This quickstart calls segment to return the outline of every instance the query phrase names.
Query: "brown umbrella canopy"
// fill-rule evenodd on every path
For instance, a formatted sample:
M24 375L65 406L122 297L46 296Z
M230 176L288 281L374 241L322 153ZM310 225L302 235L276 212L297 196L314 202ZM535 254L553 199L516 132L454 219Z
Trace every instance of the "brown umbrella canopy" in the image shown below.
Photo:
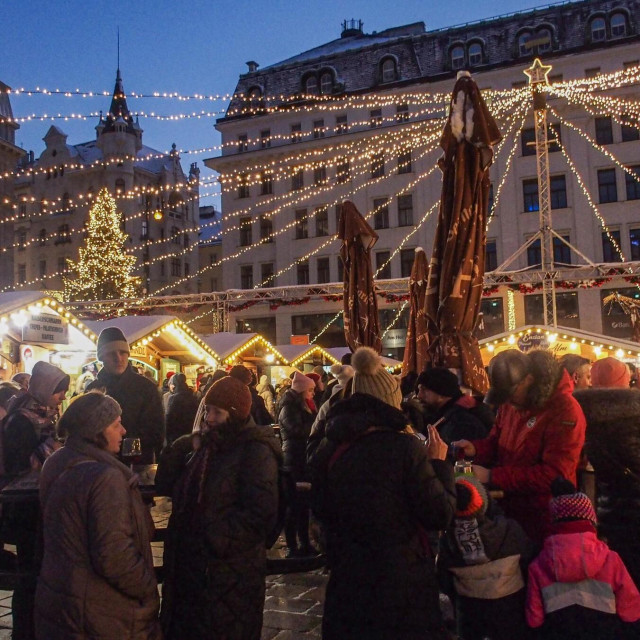
M342 205L337 237L343 241L340 252L343 263L344 283L344 328L347 345L353 351L362 346L370 346L379 353L381 349L378 314L377 300L374 288L370 252L379 237L364 219L352 202L346 200Z
M426 255L421 247L415 249L415 256L409 280L410 309L402 369L402 377L411 371L418 373L422 372L428 360L427 347L427 327L424 306L427 286L428 266Z
M453 91L449 115L440 143L445 153L439 162L443 175L439 214L430 266L425 306L430 357L434 365L461 369L462 384L480 393L486 392L488 384L477 341L473 333L480 307L484 272L487 212L490 181L488 170L493 158L493 147L501 138L497 125L488 110L477 86L467 72L460 72Z

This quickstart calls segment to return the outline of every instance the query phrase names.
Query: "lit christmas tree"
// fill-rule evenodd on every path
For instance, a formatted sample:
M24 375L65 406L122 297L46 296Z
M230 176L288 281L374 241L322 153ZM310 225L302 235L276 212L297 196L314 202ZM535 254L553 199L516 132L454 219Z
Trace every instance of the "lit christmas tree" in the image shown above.
M79 249L79 258L77 262L67 259L69 272L74 273L72 277L63 277L65 301L74 301L101 300L134 297L139 292L140 278L129 275L136 261L135 257L123 251L123 247L128 235L121 230L121 213L117 211L115 202L106 188L102 188L90 210L85 247Z

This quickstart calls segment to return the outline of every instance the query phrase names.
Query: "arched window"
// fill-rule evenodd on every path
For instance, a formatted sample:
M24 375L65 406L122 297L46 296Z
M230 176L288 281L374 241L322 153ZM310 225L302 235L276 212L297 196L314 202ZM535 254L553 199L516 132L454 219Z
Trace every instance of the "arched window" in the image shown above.
M531 48L526 45L531 38L531 32L523 32L518 38L518 51L520 56L526 56L531 54Z
M626 19L625 15L619 12L613 14L610 20L610 24L611 32L612 37L621 37L625 36L627 32Z
M313 75L309 75L305 82L305 93L308 95L313 95L317 94L318 88L317 78Z
M397 79L397 66L396 61L392 58L387 58L383 60L381 67L381 77L382 83L392 82Z
M536 40L537 39L541 41L538 45L538 53L542 53L546 52L551 51L552 47L552 34L550 29L544 28L538 31Z
M606 40L606 23L604 17L596 17L591 22L591 38L593 42L598 42Z
M476 66L482 63L482 47L480 43L474 42L469 46L468 53L469 64L472 66Z
M333 77L331 73L327 71L322 73L320 80L320 94L325 95L331 94L333 87Z
M116 195L120 195L124 194L125 190L125 180L121 178L120 178L115 181L115 189Z
M458 45L452 48L451 53L451 65L453 69L461 69L464 65L465 60L464 55L464 48Z

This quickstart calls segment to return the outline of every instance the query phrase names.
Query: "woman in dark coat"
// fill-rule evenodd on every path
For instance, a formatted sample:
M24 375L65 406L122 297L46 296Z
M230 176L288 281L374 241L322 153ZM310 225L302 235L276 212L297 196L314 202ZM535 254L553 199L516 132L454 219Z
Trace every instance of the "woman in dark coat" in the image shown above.
M166 640L260 640L265 593L266 559L265 539L276 522L278 494L277 471L280 446L271 428L256 425L250 416L251 396L248 387L235 378L228 376L214 383L205 397L207 431L202 434L197 447L176 483L173 492L173 507L164 554L165 573L161 619ZM175 449L195 440L188 436L175 441ZM167 475L159 468L159 473L165 484Z
M593 388L576 391L574 395L580 404L587 420L585 448L589 460L595 471L597 495L598 534L604 538L611 549L619 554L636 585L640 588L640 390L619 388Z
M312 409L315 383L312 379L296 371L292 381L291 388L287 390L283 398L278 419L284 459L284 466L290 486L289 491L289 508L286 515L284 529L287 547L286 557L309 555L314 551L310 543L309 534L309 505L305 495L298 493L295 489L295 482L307 481L306 449L308 440L317 412Z
M36 637L41 640L159 640L161 634L158 622L159 599L150 546L153 524L137 488L136 476L116 458L125 430L120 421L121 409L115 400L98 392L89 392L73 401L58 424L69 434L65 447L54 453L45 463L40 477L40 496L43 518L44 555L36 593L35 614Z
M326 436L311 457L313 508L325 528L327 540L327 557L331 574L327 588L323 624L323 640L433 640L447 637L441 618L433 555L428 547L426 531L446 529L455 511L456 501L453 467L445 461L447 446L431 426L429 448L405 429L406 421L400 409L402 397L397 380L384 370L377 353L363 346L354 353L352 362L355 372L352 382L354 395L338 403L329 412Z
M174 388L173 393L169 394L168 404L168 408L166 416L166 434L167 442L170 443L181 436L191 433L195 416L198 409L199 402L193 391L187 386L185 373L178 373L173 376L172 381Z

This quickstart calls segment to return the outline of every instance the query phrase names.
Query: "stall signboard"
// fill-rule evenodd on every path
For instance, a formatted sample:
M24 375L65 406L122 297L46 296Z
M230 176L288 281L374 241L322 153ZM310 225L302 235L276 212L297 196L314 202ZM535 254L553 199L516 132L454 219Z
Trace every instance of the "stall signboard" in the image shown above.
M545 334L539 333L526 333L518 339L517 347L522 351L525 352L533 348L539 348L546 349L549 347L548 338Z
M295 345L309 345L309 335L307 334L297 335L290 335L290 344Z
M34 313L23 327L22 332L22 341L33 343L68 344L69 338L68 322L61 317L57 315L45 313Z

